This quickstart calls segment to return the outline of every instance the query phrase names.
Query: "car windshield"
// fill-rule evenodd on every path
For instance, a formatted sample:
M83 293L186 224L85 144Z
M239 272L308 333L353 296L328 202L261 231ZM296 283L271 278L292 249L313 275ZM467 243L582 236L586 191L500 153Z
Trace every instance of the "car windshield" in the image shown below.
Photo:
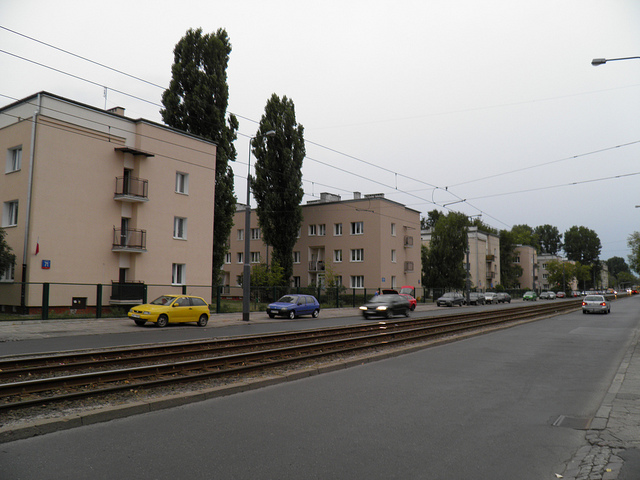
M152 305L167 305L171 303L175 298L176 297L168 296L164 295L157 298L151 302L149 303Z
M594 296L593 295L585 297L585 301L591 301L602 302L604 301L604 297L600 296Z
M298 298L298 297L290 295L286 295L277 300L277 303L296 303Z
M455 297L455 294L453 293L445 293L443 296L443 298L451 298Z
M531 291L529 291L524 294L526 295L535 295L535 293Z
M394 295L376 295L378 296L373 296L369 301L369 303L388 303L393 296Z
M413 289L408 287L402 287L400 291L401 294L405 294L412 295L413 293Z

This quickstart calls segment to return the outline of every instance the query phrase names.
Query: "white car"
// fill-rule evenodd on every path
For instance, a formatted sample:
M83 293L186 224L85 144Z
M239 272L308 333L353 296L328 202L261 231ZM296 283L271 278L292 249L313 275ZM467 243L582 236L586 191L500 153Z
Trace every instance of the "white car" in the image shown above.
M610 304L603 295L588 295L583 299L582 304L582 310L583 314L590 313L602 313L606 314L610 313Z

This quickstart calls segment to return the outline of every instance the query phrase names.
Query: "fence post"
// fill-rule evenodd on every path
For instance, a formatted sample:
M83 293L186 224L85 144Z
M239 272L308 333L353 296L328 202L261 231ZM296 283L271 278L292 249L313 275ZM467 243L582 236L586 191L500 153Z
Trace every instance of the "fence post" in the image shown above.
M102 284L97 284L96 299L96 318L101 318L102 316Z
M340 307L339 300L339 286L337 286L335 287L336 291L336 308L338 308Z
M47 320L49 318L48 314L49 304L49 283L43 283L42 296L42 312L41 316L43 320Z
M148 291L148 287L147 284L143 284L143 302L141 303L145 304L148 303L147 298Z

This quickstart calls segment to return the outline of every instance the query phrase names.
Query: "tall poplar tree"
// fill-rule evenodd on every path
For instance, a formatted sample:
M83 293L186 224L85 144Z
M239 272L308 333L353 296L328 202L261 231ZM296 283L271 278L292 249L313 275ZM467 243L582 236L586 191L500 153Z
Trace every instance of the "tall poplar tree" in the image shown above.
M164 107L160 112L164 121L168 125L211 140L217 144L215 186L214 229L212 272L212 285L221 284L221 270L228 248L228 239L232 228L236 202L233 171L228 161L235 161L236 151L233 142L237 139L238 120L232 113L225 119L228 103L227 69L231 47L226 31L222 28L211 34L203 34L200 28L196 30L190 29L174 48L174 63L172 67L172 78L169 88L163 93L162 100Z
M294 102L285 96L281 99L274 93L267 102L256 136L252 142L252 150L256 159L255 168L256 176L252 180L253 193L257 203L257 214L264 241L273 247L273 257L283 269L285 281L290 281L293 273L293 249L296 243L303 216L301 202L303 197L302 178L302 164L306 153L303 135L304 127L296 122ZM266 135L271 131L275 131L275 135L271 136Z
M464 287L466 276L464 264L468 241L468 227L470 223L466 215L458 212L449 212L448 214L439 216L434 226L429 247L422 250L423 260L423 279L424 285L432 288L442 287L460 289Z

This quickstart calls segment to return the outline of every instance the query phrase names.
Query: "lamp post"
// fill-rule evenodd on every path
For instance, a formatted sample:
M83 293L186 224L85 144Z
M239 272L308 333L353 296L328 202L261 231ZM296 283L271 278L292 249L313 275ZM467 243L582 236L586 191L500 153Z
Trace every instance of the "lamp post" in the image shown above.
M245 211L245 224L244 239L245 243L244 247L243 281L243 311L242 320L248 322L250 319L250 236L250 216L251 212L250 199L251 180L250 173L251 143L254 139L265 136L274 136L276 133L273 129L263 134L254 136L249 139L248 169L247 178L247 197Z
M631 56L633 57L612 58L608 59L604 58L594 58L591 63L593 66L597 66L605 64L608 62L613 61L625 60L636 59L640 59L640 56Z

